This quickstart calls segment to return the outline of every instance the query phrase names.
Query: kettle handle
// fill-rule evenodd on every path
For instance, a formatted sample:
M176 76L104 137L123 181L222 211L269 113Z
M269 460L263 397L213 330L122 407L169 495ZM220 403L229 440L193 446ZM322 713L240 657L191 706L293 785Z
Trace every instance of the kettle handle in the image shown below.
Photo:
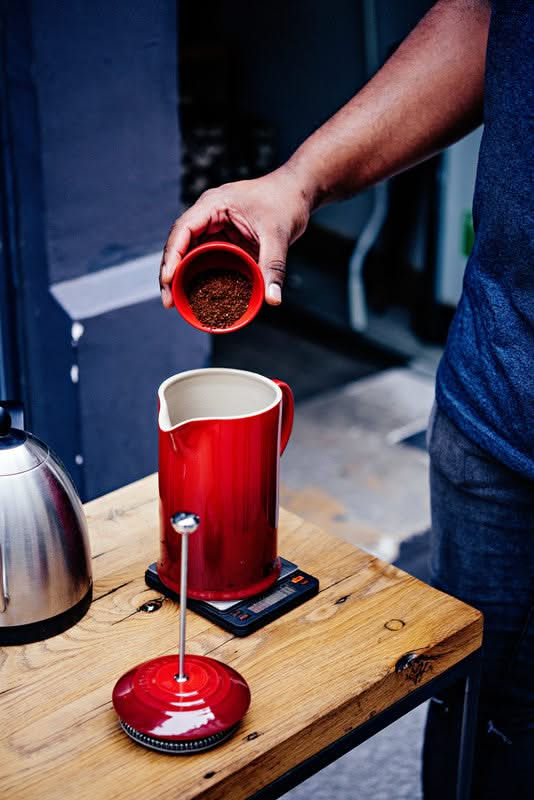
M0 542L0 613L6 613L9 602L9 597L7 579L7 570L6 570L4 557L2 551L2 546Z
M280 455L284 452L292 430L294 418L294 399L292 391L287 383L273 378L273 381L280 389L282 393L282 421L281 426Z
M11 427L23 431L25 430L24 407L22 403L18 401L4 401L0 401L0 406L8 411L11 418Z

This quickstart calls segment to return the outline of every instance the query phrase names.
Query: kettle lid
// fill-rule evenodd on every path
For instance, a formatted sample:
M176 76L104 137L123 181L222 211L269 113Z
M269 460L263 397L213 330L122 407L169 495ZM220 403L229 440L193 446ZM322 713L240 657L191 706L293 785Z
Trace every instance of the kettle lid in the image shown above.
M23 431L13 427L11 416L7 408L0 406L0 477L22 473L39 466L48 456L48 450L39 440Z

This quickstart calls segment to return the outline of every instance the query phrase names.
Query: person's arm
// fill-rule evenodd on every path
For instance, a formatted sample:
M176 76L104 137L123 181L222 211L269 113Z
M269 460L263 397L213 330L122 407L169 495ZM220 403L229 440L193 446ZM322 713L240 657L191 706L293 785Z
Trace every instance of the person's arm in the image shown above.
M274 305L280 302L288 246L305 231L311 213L326 203L351 196L375 182L391 176L429 157L476 127L482 120L483 84L486 46L490 13L489 0L440 0L427 14L386 63L362 90L304 142L283 166L262 178L228 184L208 191L174 223L165 247L160 275L163 305L172 306L169 285L177 265L196 238L203 234L223 233L230 238L244 239L256 252L265 278L267 301Z

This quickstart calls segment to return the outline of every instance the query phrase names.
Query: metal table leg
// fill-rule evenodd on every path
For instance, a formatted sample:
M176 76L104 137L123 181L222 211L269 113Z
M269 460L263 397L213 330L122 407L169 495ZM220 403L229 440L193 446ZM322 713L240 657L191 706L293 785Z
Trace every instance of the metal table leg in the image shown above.
M471 787L472 772L476 734L476 728L480 679L481 659L479 654L465 679L464 690L464 700L462 722L459 746L459 752L456 793L457 800L469 800Z
M248 800L276 800L287 792L398 719L423 702L438 694L444 689L464 680L464 705L458 751L457 789L456 800L469 800L474 747L481 657L479 651L475 651L439 676L416 688L407 695L314 755L292 768L252 795Z

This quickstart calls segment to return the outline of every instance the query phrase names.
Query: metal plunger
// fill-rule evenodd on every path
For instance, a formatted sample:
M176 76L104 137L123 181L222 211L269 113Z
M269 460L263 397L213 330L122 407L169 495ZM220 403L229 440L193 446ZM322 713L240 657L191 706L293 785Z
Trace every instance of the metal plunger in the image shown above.
M181 535L180 633L178 668L176 673L176 655L166 655L151 659L129 670L117 682L113 690L113 704L125 733L136 742L158 752L184 754L207 750L223 742L235 732L250 704L250 690L244 678L231 667L207 656L186 654L187 571L188 563L188 537L199 528L200 520L198 516L189 512L178 512L171 517L170 522L174 530Z
M175 531L181 535L181 567L180 590L180 627L178 652L179 656L179 667L178 674L175 675L175 680L180 683L187 681L189 677L185 674L184 667L184 657L186 649L186 626L187 592L188 554L188 536L196 531L200 523L200 518L196 514L188 512L178 512L170 518L171 525Z

